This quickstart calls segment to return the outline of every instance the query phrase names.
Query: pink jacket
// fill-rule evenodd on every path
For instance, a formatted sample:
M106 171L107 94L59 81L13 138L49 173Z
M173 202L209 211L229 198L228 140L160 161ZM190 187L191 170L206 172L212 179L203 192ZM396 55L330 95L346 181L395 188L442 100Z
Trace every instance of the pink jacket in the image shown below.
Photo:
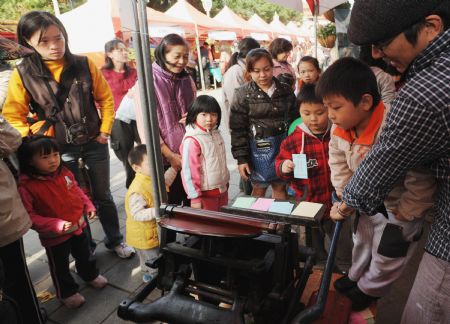
M80 235L83 229L86 225L83 219L83 212L90 212L95 211L95 207L78 185L72 173L64 167L61 170L47 176L30 177L25 175L20 176L18 189L24 205L32 221L32 228L38 232L41 242L44 247L49 247L57 245L67 240L74 235ZM74 225L67 231L63 233L63 227L66 221L71 221Z
M276 77L281 74L286 73L291 74L296 80L296 74L294 68L288 62L284 62L282 63L275 60L273 60L274 65L273 70L273 76Z
M227 190L230 176L226 163L226 158L223 138L217 128L209 132L197 125L193 127L188 124L186 134L180 148L182 156L182 167L181 174L184 188L188 196L194 203L199 202L200 196L216 197Z

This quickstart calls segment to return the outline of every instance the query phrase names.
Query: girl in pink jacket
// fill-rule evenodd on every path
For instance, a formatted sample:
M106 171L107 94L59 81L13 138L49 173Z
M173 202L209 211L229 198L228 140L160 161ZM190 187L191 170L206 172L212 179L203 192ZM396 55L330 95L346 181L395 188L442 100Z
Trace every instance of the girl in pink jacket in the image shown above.
M182 167L181 174L184 188L191 202L191 208L201 208L218 212L221 206L227 205L228 201L228 185L230 176L227 168L224 141L218 129L221 118L221 110L219 104L213 97L205 95L200 95L193 103L188 111L186 122L186 133L181 144L180 149L182 156Z

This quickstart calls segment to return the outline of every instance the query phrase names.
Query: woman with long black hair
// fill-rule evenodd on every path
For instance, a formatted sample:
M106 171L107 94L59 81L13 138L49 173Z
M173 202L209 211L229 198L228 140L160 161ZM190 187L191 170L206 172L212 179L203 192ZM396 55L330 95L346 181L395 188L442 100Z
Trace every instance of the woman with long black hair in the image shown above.
M25 137L35 134L53 136L61 146L61 158L80 183L81 176L78 161L81 157L88 168L93 201L97 206L98 216L106 236L104 245L109 249L114 250L120 258L127 258L135 254L134 250L126 245L120 232L117 209L110 191L110 171L108 141L114 118L114 103L110 87L99 70L89 58L72 54L69 49L67 32L60 20L50 13L42 11L31 11L22 16L18 23L17 32L18 40L20 44L34 51L32 55L23 59L16 67L12 74L3 111L5 119ZM27 118L31 112L35 115L34 121Z

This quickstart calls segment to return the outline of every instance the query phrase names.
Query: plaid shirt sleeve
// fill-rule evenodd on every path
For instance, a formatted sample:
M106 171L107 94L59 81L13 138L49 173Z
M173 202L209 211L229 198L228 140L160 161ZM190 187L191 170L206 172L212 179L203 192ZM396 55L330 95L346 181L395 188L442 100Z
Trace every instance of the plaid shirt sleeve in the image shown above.
M349 205L370 214L374 213L376 206L380 205L391 189L396 181L405 175L406 171L419 164L429 163L437 181L437 189L434 210L434 220L425 249L429 253L450 263L450 30L446 30L429 45L416 59L410 67L406 77L407 81L397 98L393 102L385 127L382 132L378 143L374 145L371 151L356 172L344 191L344 201Z
M446 135L448 131L445 126L446 111L448 108L441 104L442 110L424 106L412 100L404 99L395 101L379 140L361 164L348 184L345 189L343 199L348 205L370 214L375 213L376 208L381 205L397 180L404 176L406 171L419 164L435 160L439 157L440 153L448 150L449 141Z

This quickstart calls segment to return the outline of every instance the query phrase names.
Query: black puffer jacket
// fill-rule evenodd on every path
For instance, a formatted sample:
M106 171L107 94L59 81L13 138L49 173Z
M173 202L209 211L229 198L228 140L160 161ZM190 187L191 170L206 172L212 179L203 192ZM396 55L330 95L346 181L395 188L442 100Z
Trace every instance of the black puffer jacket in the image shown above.
M253 81L247 83L235 90L235 95L231 107L230 124L232 152L234 158L241 164L250 162L249 140L253 138L259 138L277 135L286 132L288 126L299 114L296 105L296 98L291 87L278 81L275 77L276 89L271 97L265 92Z

